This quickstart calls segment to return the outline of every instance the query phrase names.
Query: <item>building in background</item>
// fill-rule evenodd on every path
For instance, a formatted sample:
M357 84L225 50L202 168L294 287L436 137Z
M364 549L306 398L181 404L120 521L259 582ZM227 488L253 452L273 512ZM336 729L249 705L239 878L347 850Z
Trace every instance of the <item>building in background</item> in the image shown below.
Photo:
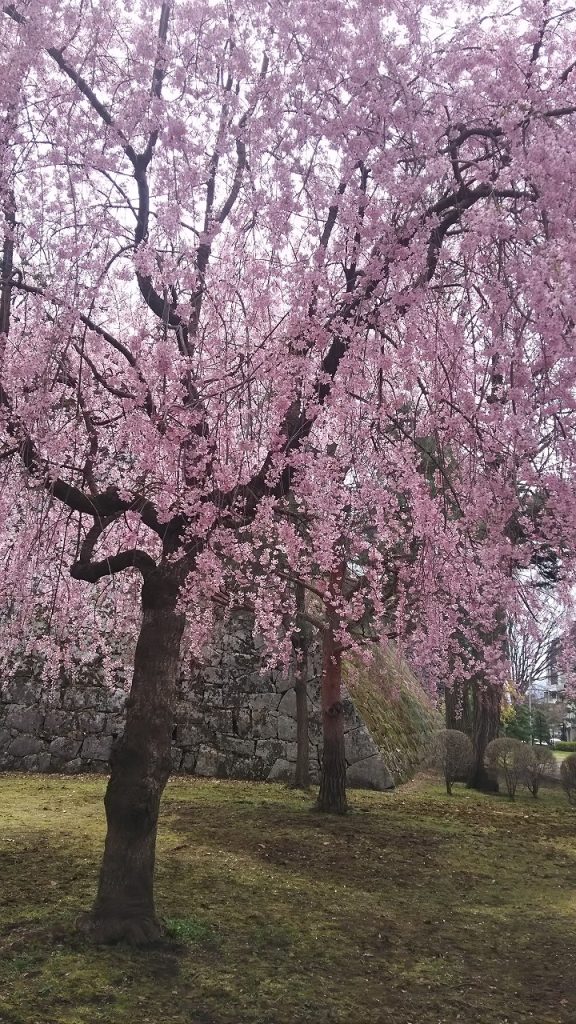
M567 741L576 740L576 701L575 696L568 684L563 663L563 645L562 638L554 638L550 644L545 669L541 677L535 681L528 694L530 704L546 710L552 739ZM572 646L576 637L573 630L570 640Z

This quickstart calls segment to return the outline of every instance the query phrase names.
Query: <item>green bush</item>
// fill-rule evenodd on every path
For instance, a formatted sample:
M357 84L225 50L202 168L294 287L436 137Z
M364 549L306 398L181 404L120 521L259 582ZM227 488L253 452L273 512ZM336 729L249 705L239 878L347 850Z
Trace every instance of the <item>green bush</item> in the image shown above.
M573 753L562 762L560 770L562 786L567 795L569 801L572 805L576 805L576 753Z
M541 784L544 779L553 775L556 767L556 760L552 751L549 747L541 745L527 747L526 754L526 761L523 772L522 779L524 784L536 799Z
M453 782L466 779L473 759L473 748L469 737L464 733L458 730L445 729L438 732L432 738L428 755L428 765L444 777L446 785L447 794L451 795Z
M492 772L502 774L504 778L508 794L511 800L515 800L515 793L519 782L526 777L527 766L532 762L531 750L530 746L516 739L509 737L494 739L486 748L486 758L488 765Z
M553 745L554 749L559 751L576 752L576 741L561 741Z

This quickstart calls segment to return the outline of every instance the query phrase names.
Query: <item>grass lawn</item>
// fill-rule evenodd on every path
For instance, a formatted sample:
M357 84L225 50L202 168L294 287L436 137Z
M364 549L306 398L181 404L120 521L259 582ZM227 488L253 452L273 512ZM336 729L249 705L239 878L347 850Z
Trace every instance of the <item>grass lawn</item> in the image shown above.
M425 779L386 794L352 793L353 814L339 820L311 813L311 798L280 786L176 779L169 785L163 807L157 878L158 907L170 925L173 943L153 951L91 948L72 933L75 915L91 903L103 834L103 778L6 775L0 777L0 1022L6 1024L385 1024L573 1024L576 1020L576 816L558 787L545 790L537 801L523 792L516 800L478 795L456 786L452 800Z
M572 751L565 751L553 749L554 755L557 761L561 762L571 755Z

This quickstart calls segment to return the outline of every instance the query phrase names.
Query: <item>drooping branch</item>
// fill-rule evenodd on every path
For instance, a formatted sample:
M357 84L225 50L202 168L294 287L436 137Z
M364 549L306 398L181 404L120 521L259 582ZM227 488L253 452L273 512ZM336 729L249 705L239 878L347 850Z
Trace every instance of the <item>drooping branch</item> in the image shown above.
M42 297L73 312L84 326L107 342L110 346L121 355L135 372L138 380L144 390L144 403L147 414L153 419L155 413L155 408L149 386L141 371L133 354L128 348L108 331L88 316L75 310L60 299L47 295L43 289L29 284L24 280L20 271L12 271L12 276L7 278L2 277L3 287L10 289L14 288L20 291ZM96 380L112 394L122 398L132 398L131 393L125 389L114 389L98 371L82 347L79 354L85 361L90 368Z
M168 2L162 2L158 33L158 41L156 58L153 71L150 94L153 99L161 99L162 88L166 72L164 53L172 4ZM158 139L158 129L153 129L150 133L146 147L141 156L142 163L147 166L151 159Z
M71 566L70 573L73 579L94 583L107 576L113 575L131 568L137 568L145 579L157 569L156 562L149 554L137 548L132 548L96 562L76 562Z
M107 343L124 357L131 367L136 367L136 359L127 347L104 328L96 323L92 318L78 311L77 317L84 325L104 339ZM76 312L73 307L69 306L59 297L58 298L48 295L44 289L26 282L23 278L21 272L17 271L19 277L13 276L17 272L12 271L13 277L5 279L3 272L3 279L9 288L15 288L26 293L38 296L55 303L71 311Z
M192 339L197 337L205 288L205 279L211 255L211 232L213 224L223 225L232 211L239 196L244 174L247 167L247 151L243 135L249 120L256 108L257 97L239 119L235 134L236 163L231 188L219 210L214 214L217 174L220 161L220 141L225 129L229 111L228 98L223 104L215 147L210 160L208 180L206 186L206 202L204 216L204 234L206 238L199 243L196 254L196 266L198 278L198 285L192 297L192 308L188 328ZM259 78L260 83L264 80L268 71L269 61L268 55L264 52ZM232 75L228 74L224 90L227 95L231 92L233 83Z
M574 60L565 68L560 77L560 82L565 85L570 75L576 68L576 60Z
M15 227L15 208L14 197L11 192L4 203L4 217L6 226L4 238L1 268L0 297L0 335L8 336L10 328L11 296L11 288L16 279L14 274L13 263L14 250L13 235Z
M98 97L86 80L65 59L62 50L55 47L46 47L46 51L62 71L75 85L101 119L103 123L114 131L124 152L133 165L137 160L137 154L122 131L116 124L108 108ZM3 12L14 21L20 25L27 25L26 19L16 8L14 4L3 5Z
M541 117L550 118L565 117L576 113L576 105L567 105L562 107L558 107L547 111L543 111Z
M118 516L113 516L97 518L93 525L87 532L81 546L78 559L72 565L70 571L72 578L94 583L104 577L116 574L130 568L137 568L142 574L144 578L157 568L156 563L150 555L138 548L127 549L114 555L94 562L92 558L96 544L107 528L117 521Z
M133 395L128 389L116 387L99 371L95 363L87 354L84 346L78 342L74 342L74 348L83 362L87 364L93 377L101 387L114 397L122 399L134 399ZM148 394L145 398L147 413L152 416L155 412L154 407L148 404Z
M170 537L178 535L182 525L180 519L166 523L160 522L155 505L139 493L129 498L121 497L117 487L107 488L104 492L87 494L80 488L56 475L48 460L41 455L21 418L14 410L11 398L0 378L0 407L6 414L6 431L16 444L16 448L26 470L41 483L46 491L73 511L91 516L97 523L129 511L137 513L144 524L160 537L166 546ZM10 200L4 212L5 225L2 254L2 279L0 295L0 316L4 337L8 336L10 324L11 295L12 287L23 287L21 272L13 269L13 234L16 214L14 198L10 193ZM112 346L122 353L131 366L136 367L136 361L130 352L108 332L94 324L91 319L81 314L80 318L87 326L103 336ZM23 290L38 291L27 285ZM95 489L94 480L91 488Z
M151 275L136 269L136 278L139 290L146 304L159 320L175 330L178 343L181 354L186 356L190 354L188 343L188 328L166 297L161 296L154 287ZM144 157L138 157L134 166L134 179L136 183L138 192L138 202L137 219L134 237L134 249L137 250L140 245L146 242L148 238L150 211L150 199L149 186L146 171L147 163Z
M65 59L62 51L54 47L46 47L46 51L65 75L73 82L105 125L115 132L122 150L131 163L138 192L138 206L134 245L135 249L147 239L150 211L150 197L146 171L152 157L158 136L156 131L151 132L144 153L137 153L123 132L116 124L110 111L83 77ZM153 313L178 331L177 335L182 354L187 354L186 325L156 290L149 275L136 271L137 282L142 296ZM161 10L158 54L155 62L151 92L153 97L160 98L165 73L161 52L166 40L171 4L164 3ZM3 12L20 25L26 25L26 18L16 10L15 4L3 6Z
M15 442L23 464L26 470L41 483L45 490L74 511L88 515L96 519L102 519L130 511L138 513L144 524L164 540L174 528L172 523L165 524L160 522L155 508L152 502L140 495L136 495L128 499L120 497L117 488L110 488L101 493L86 494L83 490L55 475L48 461L40 455L25 426L13 410L10 398L4 387L0 383L0 407L7 413L6 430Z

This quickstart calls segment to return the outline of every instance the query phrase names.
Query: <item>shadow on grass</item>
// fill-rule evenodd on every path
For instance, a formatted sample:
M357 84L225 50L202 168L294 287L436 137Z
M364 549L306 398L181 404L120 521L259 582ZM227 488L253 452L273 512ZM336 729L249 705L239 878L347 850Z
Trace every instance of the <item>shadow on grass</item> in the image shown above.
M392 797L358 796L359 812L342 821L309 814L307 800L265 787L175 785L164 808L158 871L158 899L174 947L147 951L94 949L71 933L76 914L91 903L100 855L100 834L82 832L81 799L78 805L78 834L60 832L57 812L40 829L5 831L0 838L0 883L7 900L0 925L0 1021L11 1024L124 1024L136 1016L140 1024L407 1024L575 1024L576 906L569 881L574 878L573 819L558 803L520 799L515 804L458 791L453 801L441 796L438 788L421 783ZM25 823L22 786L18 791L20 821Z

